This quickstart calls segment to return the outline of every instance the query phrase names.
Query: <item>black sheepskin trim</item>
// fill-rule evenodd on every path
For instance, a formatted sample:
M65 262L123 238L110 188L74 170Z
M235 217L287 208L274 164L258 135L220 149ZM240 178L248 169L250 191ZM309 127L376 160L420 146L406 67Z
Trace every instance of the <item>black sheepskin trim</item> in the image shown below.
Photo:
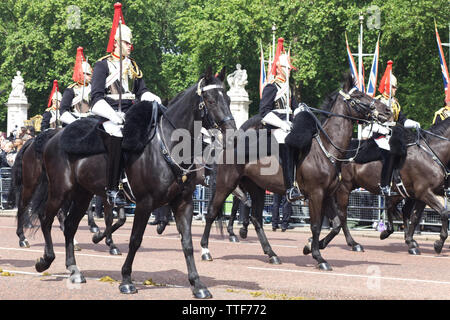
M122 144L122 149L126 150L126 151L139 153L143 151L146 145L147 141L149 137L149 127L152 121L153 102L143 101L134 105L130 108L126 114L125 119L125 124L123 130L123 134L124 138Z
M357 164L362 164L374 161L382 160L381 152L378 146L373 138L361 141L361 145L356 156L356 150L347 152L345 158L350 158L355 157L354 162L359 163ZM359 139L352 139L348 148L350 150L358 148Z
M310 113L306 111L301 111L293 120L293 127L290 133L286 136L285 143L290 146L297 149L302 150L307 147L309 147L312 141L312 137L317 133L316 123L314 118Z
M55 130L51 129L49 130L45 130L35 137L34 142L35 151L40 154L42 154L45 146L49 139L53 137L58 131L59 130Z
M392 136L389 141L390 148L391 153L398 156L405 157L406 157L407 150L406 145L406 137L407 133L405 128L403 126L397 125L396 126L392 128Z
M66 153L78 155L93 155L107 152L106 150L98 129L101 123L99 120L93 117L88 117L77 120L66 126L61 136L61 144L62 148Z

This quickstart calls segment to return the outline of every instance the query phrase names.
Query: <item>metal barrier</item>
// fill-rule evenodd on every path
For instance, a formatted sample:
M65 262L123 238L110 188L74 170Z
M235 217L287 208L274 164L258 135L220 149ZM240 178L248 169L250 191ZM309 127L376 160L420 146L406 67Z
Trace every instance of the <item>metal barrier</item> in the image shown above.
M3 211L6 207L7 203L7 199L8 193L11 187L11 179L12 181L11 174L11 168L9 167L2 167L0 170L0 207Z
M353 228L372 228L373 224L381 221L379 220L387 221L386 217L384 197L379 195L375 195L362 189L358 189L351 192L348 205L347 218L349 226ZM307 200L305 201L298 201L292 204L293 212L290 219L290 225L295 227L309 225L309 209ZM198 185L194 194L194 215L205 215L207 212L208 205L211 192L208 187ZM427 207L423 214L422 219L419 225L421 230L426 231L438 232L441 225L441 219L439 214ZM273 194L266 192L263 213L263 218L266 223L271 221L272 214ZM232 199L231 194L225 202L224 209L224 215L227 219L231 213ZM404 223L402 221L393 220L396 228ZM397 206L400 212L404 201ZM280 208L280 214L282 215L282 208ZM447 207L447 203L443 204Z

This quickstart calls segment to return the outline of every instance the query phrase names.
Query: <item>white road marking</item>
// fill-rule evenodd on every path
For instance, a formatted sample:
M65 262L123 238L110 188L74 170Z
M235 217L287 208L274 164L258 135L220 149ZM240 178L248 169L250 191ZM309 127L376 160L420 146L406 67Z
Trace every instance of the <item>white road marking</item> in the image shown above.
M370 275L362 275L350 274L330 272L319 272L299 270L286 269L274 268L252 267L247 267L248 269L264 271L277 271L284 272L299 273L319 275L326 276L347 277L360 278L365 278L385 280L401 281L408 282L417 282L435 284L441 284L450 285L450 281L441 281L429 280L404 278L390 277L385 277Z
M96 257L105 258L121 259L125 259L125 257L121 256L109 256L105 255L85 254L76 252L75 255L78 256ZM34 252L41 253L44 251L42 250L37 250L21 248L14 248L0 247L0 250L10 250L15 251L30 252ZM65 252L63 252L55 251L55 254L65 254Z

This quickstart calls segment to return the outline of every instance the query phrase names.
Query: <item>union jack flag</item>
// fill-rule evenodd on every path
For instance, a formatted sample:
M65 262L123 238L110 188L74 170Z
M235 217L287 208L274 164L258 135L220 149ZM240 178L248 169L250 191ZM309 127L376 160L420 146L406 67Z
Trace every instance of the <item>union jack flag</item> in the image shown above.
M379 36L378 38L375 50L372 64L369 79L367 86L366 91L367 94L373 97L375 96L377 79L378 69L379 46Z
M261 44L260 69L260 79L259 86L260 98L262 98L262 93L264 88L266 84L266 73L264 61L264 55L262 46Z
M441 41L438 32L437 27L435 21L435 27L436 37L439 53L440 63L443 79L444 85L444 89L446 94L449 86L449 74L445 59L444 53L442 47Z
M350 68L350 70L355 81L355 84L360 92L365 92L364 88L364 84L363 81L360 81L357 68L351 52L350 49L348 42L347 36L345 33L346 43L347 52Z

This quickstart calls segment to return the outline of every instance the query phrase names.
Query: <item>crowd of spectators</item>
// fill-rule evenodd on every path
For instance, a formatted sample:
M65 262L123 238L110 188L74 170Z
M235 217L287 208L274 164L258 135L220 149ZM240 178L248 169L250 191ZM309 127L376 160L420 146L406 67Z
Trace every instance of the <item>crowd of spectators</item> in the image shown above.
M11 132L9 136L6 136L6 133L0 131L0 167L12 167L17 153L22 147L26 141L34 137L35 133L34 127L30 126L26 127L24 126L19 129L16 129Z

